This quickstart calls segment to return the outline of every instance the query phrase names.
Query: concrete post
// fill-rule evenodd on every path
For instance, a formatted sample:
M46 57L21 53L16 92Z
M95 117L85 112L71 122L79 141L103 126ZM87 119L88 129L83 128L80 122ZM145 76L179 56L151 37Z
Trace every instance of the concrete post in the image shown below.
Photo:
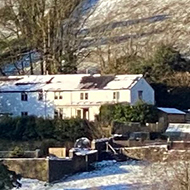
M86 167L86 171L88 171L88 154L86 154L85 157Z
M35 152L35 157L38 158L40 157L40 149L36 149Z

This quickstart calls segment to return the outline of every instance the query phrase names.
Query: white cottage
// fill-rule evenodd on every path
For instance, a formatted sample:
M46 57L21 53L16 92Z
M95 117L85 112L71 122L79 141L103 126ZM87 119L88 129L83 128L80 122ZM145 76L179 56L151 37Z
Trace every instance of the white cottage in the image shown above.
M0 78L0 110L1 114L9 114L15 116L35 115L35 116L47 118L53 118L58 117L62 118L79 117L94 120L96 114L98 114L100 106L104 104L125 103L135 104L139 99L151 104L155 103L154 95L154 91L152 88L141 75L118 75L114 76L108 75L107 76L83 74L77 74L73 75L40 75L36 76L32 75L28 76Z

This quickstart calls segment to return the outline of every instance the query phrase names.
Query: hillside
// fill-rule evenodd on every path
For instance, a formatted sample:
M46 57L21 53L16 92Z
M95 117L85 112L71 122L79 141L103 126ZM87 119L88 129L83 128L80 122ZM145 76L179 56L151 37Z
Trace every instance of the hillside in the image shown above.
M190 0L183 0L179 1L175 0L159 0L155 2L154 0L82 0L87 4L83 5L83 9L82 13L86 13L86 8L91 7L92 12L89 16L87 10L87 18L84 18L85 22L80 31L80 35L75 40L69 39L70 35L66 34L68 37L63 38L75 54L80 54L78 59L80 63L82 58L82 63L79 67L80 70L95 66L100 66L102 61L107 61L109 58L109 53L113 58L117 58L124 54L134 54L142 55L145 57L150 57L154 49L159 43L170 44L178 49L182 53L189 57L189 47L188 36L190 28L189 26L190 12ZM7 35L11 34L11 38L14 36L11 32L15 29L11 27L9 30L5 27L0 31L0 37L2 32ZM85 52L85 59L81 56L80 52ZM77 12L74 17L81 13ZM70 30L66 30L65 33L70 32ZM21 47L23 46L22 42L20 41ZM7 60L3 60L4 65ZM37 48L42 44L41 41ZM0 28L2 28L1 24ZM66 24L67 26L67 19Z
M94 1L96 7L95 10L89 18L85 26L85 31L89 33L88 40L88 45L94 49L100 45L102 45L104 52L108 51L106 45L111 44L112 50L117 56L122 54L121 50L130 51L136 51L142 54L146 53L148 57L153 49L158 43L167 43L171 44L178 49L184 54L189 55L189 45L190 17L190 0L160 0L156 1L152 0L105 0ZM97 56L91 56L87 61L97 62Z

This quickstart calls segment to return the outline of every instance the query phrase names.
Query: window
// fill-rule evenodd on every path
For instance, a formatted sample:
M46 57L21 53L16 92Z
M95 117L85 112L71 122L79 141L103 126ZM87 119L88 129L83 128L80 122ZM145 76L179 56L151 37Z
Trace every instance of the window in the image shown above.
M63 99L62 93L60 91L59 94L59 99Z
M27 93L26 92L22 92L21 95L21 101L27 101L28 100Z
M113 92L113 98L114 100L118 100L120 95L119 92Z
M40 92L38 94L38 100L41 101L43 100L43 94L44 93Z
M54 99L58 99L58 93L56 92L54 92Z
M54 92L54 99L63 99L62 92Z
M138 99L141 100L143 99L143 91L138 91Z
M77 110L77 117L81 118L82 116L82 111L81 110Z
M58 118L58 110L54 110L54 117L55 119Z
M61 108L58 109L58 114L59 118L61 118L62 120L63 116L63 109Z
M63 117L63 109L61 108L57 108L59 109L55 109L54 112L54 118L57 119L55 118L59 119L62 119Z
M80 93L80 100L83 100L84 98L84 94L82 93Z
M83 99L88 100L88 93L80 93L80 100L85 100Z
M116 99L116 92L113 92L113 99Z
M88 93L85 93L85 100L88 100Z
M21 112L21 116L28 116L28 112Z

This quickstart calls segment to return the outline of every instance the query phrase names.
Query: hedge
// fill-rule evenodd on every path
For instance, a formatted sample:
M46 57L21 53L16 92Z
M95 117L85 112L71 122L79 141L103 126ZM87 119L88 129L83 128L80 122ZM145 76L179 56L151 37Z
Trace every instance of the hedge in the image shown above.
M94 138L94 135L97 134L96 130L92 123L88 122L87 120L83 120L78 118L74 118L61 120L57 119L55 120L39 118L32 116L28 116L24 117L19 117L15 118L11 117L4 117L0 119L0 132L1 130L0 137L2 139L9 139L17 141L24 140L24 141L29 140L55 139L61 141L69 141L73 142L77 139L81 137L85 136L91 139Z

